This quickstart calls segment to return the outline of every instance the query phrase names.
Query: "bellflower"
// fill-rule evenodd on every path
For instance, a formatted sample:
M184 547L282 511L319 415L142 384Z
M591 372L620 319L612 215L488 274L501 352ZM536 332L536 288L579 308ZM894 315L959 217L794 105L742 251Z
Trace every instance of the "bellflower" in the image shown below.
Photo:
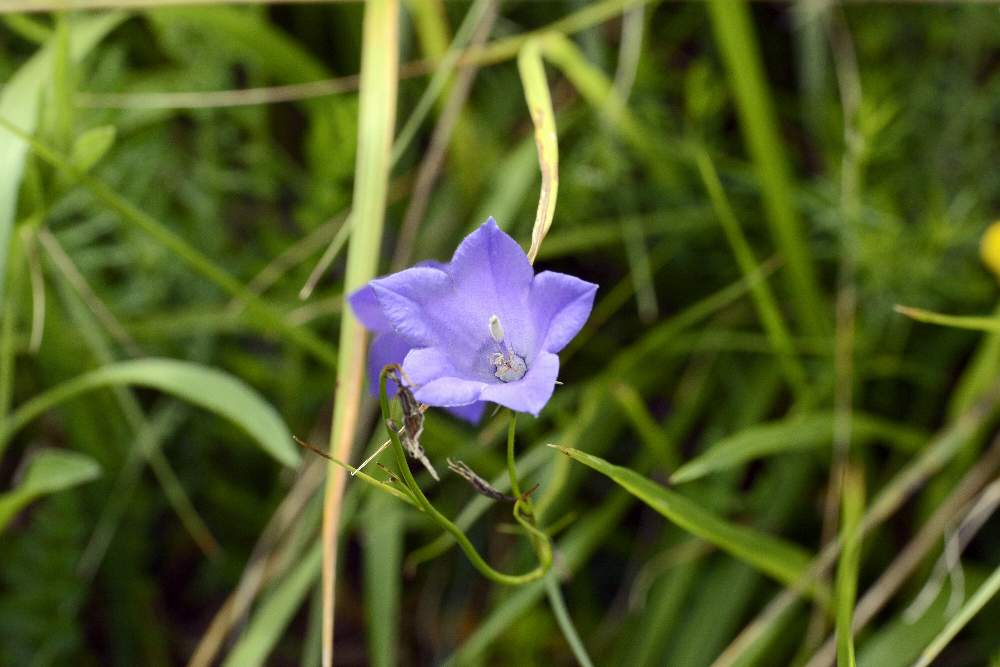
M580 330L590 315L597 286L569 275L548 271L536 274L522 248L490 219L462 241L448 264L429 262L371 281L348 298L362 325L375 334L369 353L368 372L373 393L377 392L379 372L387 364L400 363L417 400L427 405L445 407L458 416L474 423L480 419L488 401L537 416L553 393L559 369L558 354Z

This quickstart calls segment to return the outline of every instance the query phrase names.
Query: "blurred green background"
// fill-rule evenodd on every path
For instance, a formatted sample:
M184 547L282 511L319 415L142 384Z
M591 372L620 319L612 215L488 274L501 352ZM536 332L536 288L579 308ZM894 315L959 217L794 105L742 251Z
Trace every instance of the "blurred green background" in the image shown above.
M326 462L292 445L291 432L325 449L337 390L339 342L346 258L369 218L350 226L358 155L379 145L359 131L359 88L372 92L363 114L396 111L385 215L377 274L449 255L462 237L490 214L527 249L539 196L539 163L517 59L525 44L540 45L559 136L559 188L554 221L535 264L600 284L592 320L561 357L561 385L540 418L519 418L517 444L522 485L537 483L538 521L556 545L553 572L543 581L510 588L485 580L424 515L352 477L347 482L337 543L335 665L844 665L894 665L1000 665L997 593L1000 444L995 444L1000 354L997 277L981 259L980 241L1000 209L1000 9L990 2L851 2L419 0L358 2L140 7L136 1L88 2L101 10L56 12L47 0L3 0L0 11L0 553L0 665L321 665L320 525ZM498 569L525 572L535 559L505 505L489 503L447 472L440 484L418 475L424 491ZM503 414L472 427L431 409L422 441L433 461L461 458L487 478L505 479ZM352 464L382 440L373 400L361 406ZM359 77L363 50L400 58L399 81ZM374 4L398 17L398 41L387 23L364 35L363 16ZM794 586L818 553L822 568L799 599ZM550 442L601 457L583 466L545 444Z

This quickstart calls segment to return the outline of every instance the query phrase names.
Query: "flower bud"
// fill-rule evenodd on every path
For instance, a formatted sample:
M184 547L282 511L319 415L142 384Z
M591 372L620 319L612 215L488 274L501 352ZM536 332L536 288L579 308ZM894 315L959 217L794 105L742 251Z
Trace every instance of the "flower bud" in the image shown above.
M980 253L983 263L1000 279L1000 222L995 222L987 229L982 238L980 244Z

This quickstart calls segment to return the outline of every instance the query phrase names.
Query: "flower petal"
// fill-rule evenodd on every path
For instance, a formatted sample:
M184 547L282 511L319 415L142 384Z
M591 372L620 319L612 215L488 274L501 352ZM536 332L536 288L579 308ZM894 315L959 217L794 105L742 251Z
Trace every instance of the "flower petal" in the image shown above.
M416 263L415 267L429 268L440 269L438 270L447 271L447 264L436 260L429 259L425 260L422 260Z
M447 270L455 286L455 301L453 308L467 324L466 335L481 340L487 337L490 317L495 314L499 317L507 336L507 341L520 356L531 357L536 350L535 323L528 309L528 298L534 273L525 253L515 240L498 228L493 218L489 218L484 224L464 239L455 252Z
M477 402L462 406L456 406L444 408L450 413L456 417L465 421L475 424L480 421L486 408L487 404L485 401L477 401Z
M440 348L411 349L403 363L405 378L414 384L414 395L417 400L432 406L447 407L464 406L477 401L485 383L480 381L460 377L448 355Z
M352 309L360 322L371 332L379 332L391 331L392 325L384 315L374 290L370 284L367 284L351 294L348 299Z
M448 267L449 273L456 279L474 277L484 290L495 286L483 279L483 274L487 272L495 279L502 279L505 287L526 289L530 286L534 273L531 265L524 251L516 241L498 227L494 219L490 216L485 223L463 240L456 250Z
M535 358L526 375L519 381L486 385L480 395L481 399L491 401L520 412L528 412L536 416L550 399L554 390L559 368L559 358L554 354L542 351Z
M447 326L435 316L434 304L448 297L452 290L452 283L448 274L438 269L423 267L415 267L369 282L384 316L396 333L410 341L415 346L432 345L440 340L443 333L447 333Z
M389 364L402 364L412 347L405 339L390 331L376 335L371 344L367 362L367 367L370 393L374 396L378 396L379 386L379 377L383 368ZM387 395L394 396L397 390L396 382L387 379Z
M485 388L489 386L482 382L462 379L457 377L442 377L418 388L414 393L414 397L420 402L432 406L449 407L464 406L476 402Z
M380 374L385 365L392 364L402 365L409 352L421 352L426 354L428 350L413 350L407 341L394 333L390 332L377 335L372 342L369 352L367 369L370 395L378 396ZM487 405L485 401L478 401L464 405L452 406L443 408L456 417L474 424L480 421ZM395 396L399 389L393 380L389 379L387 383L387 395L391 397ZM406 378L415 383L410 373L406 371ZM426 363L422 362L419 366L426 368Z
M534 279L531 290L530 307L534 316L542 350L555 353L564 348L577 334L586 322L591 312L598 285L565 274L547 271L539 274Z
M455 377L458 373L449 355L440 348L434 347L411 349L403 362L403 367L407 380L413 383L415 390L442 377Z

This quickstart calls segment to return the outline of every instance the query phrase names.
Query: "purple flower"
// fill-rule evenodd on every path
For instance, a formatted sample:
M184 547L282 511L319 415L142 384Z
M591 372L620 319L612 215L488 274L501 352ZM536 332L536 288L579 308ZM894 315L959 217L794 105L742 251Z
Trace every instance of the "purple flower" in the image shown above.
M536 274L520 246L490 219L460 243L449 264L427 263L374 280L351 295L349 301L360 321L375 335L370 348L368 369L372 392L377 393L378 374L386 364L401 363L419 401L428 405L445 407L460 417L476 423L482 415L487 401L537 415L552 396L559 368L558 352L578 333L590 315L597 286L569 275L547 271Z

